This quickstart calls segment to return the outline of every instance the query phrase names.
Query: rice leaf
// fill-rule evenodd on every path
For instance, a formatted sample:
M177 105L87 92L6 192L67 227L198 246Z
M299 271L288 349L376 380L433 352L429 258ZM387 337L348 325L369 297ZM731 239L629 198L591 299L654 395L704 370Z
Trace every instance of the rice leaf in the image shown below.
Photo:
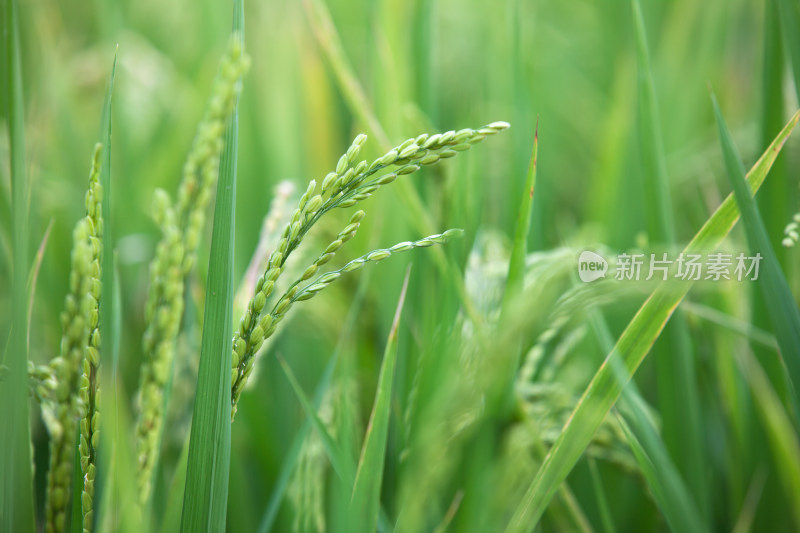
M708 509L708 479L706 475L702 426L693 347L686 320L681 311L677 309L656 353L659 382L660 409L664 424L664 435L670 437L665 444L675 454L676 462L692 490L701 512ZM675 244L674 221L664 145L645 27L640 1L632 0L633 15L638 66L639 121L644 171L643 177L648 219L648 229L651 240L669 245Z
M752 391L758 413L764 425L777 469L777 475L786 493L787 500L793 502L800 502L800 443L791 420L787 414L780 399L775 391L763 369L759 364L755 357L745 352L740 352L737 361L743 375L749 384ZM790 505L795 528L800 530L800 506Z
M27 174L22 79L17 4L16 0L5 0L5 41L4 75L6 82L6 105L8 128L11 185L12 251L11 308L12 318L10 348L4 362L8 372L0 386L0 447L0 530L20 532L34 531L33 487L28 392L27 387L28 339L27 287L29 226L28 221L29 187Z
M612 516L608 501L602 483L595 459L589 458L588 463L591 476L593 491L595 494L603 528L606 533L616 533L616 529L614 525Z
M355 465L352 459L333 438L318 415L311 402L305 393L291 369L284 359L280 355L276 355L282 367L309 420L320 437L327 456L334 470L342 481L348 486L352 485L352 481L354 477Z
M512 532L532 531L555 493L589 444L595 432L618 398L622 388L642 362L672 314L690 288L690 283L673 284L667 281L662 282L639 309L588 386L515 511L505 531ZM719 245L735 224L739 214L734 198L730 194L703 226L685 249L685 253L713 250ZM748 181L751 188L758 189L787 138L800 119L798 111L748 173ZM618 377L614 366L626 374Z
M111 392L111 411L105 410L102 406L105 426L114 428L113 434L105 430L99 434L103 442L97 451L99 458L99 474L96 480L95 501L100 502L109 479L116 479L114 475L109 476L111 464L121 465L120 457L113 457L108 453L117 454L121 448L119 444L118 405L116 374L117 353L115 349L119 343L119 322L115 317L115 307L119 313L119 294L115 273L114 254L115 247L113 231L111 173L112 101L117 59L117 53L115 52L102 110L99 132L99 137L101 144L99 181L102 192L101 208L103 221L101 267L101 292L102 298L99 304L100 321L98 326L101 335L100 354L100 388ZM117 487L112 487L111 504L115 509L119 503ZM73 494L73 499L79 499L80 491ZM100 516L99 512L95 511L95 517Z
M297 463L302 445L313 426L310 416L304 422L294 439L282 463L282 467L272 491L270 499L259 526L258 533L269 533L272 529L293 472ZM315 392L313 412L317 412L324 396L332 380L334 370L344 347L344 341L352 335L355 330L358 318L371 277L370 271L366 271L360 280L359 285L350 308L336 348L327 365Z
M536 181L538 150L538 121L535 130L532 152L524 188L520 199L514 236L504 296L504 302L506 307L513 296L517 294L521 288L524 275L528 238Z
M620 413L619 420L635 458L654 496L656 502L673 532L699 532L708 530L698 510L697 504L671 459L666 446L646 408L645 403L633 381L622 388L621 397L618 403ZM602 349L607 352L613 350L613 339L604 318L597 309L590 314L590 321ZM619 377L624 378L624 370L619 369Z
M258 533L269 533L273 525L298 459L303 444L311 429L310 419L306 419L294 439L282 463L281 471L273 488L269 503L259 526ZM328 363L315 392L313 406L313 411L317 413L325 393L330 385L338 356L338 349Z
M406 295L411 270L409 265L401 291L383 358L373 407L364 442L353 488L351 503L351 518L353 524L359 524L359 531L374 531L377 525L380 506L381 485L384 471L384 464L391 412L392 387L395 373L398 341L397 331Z
M39 246L36 252L33 266L29 275L28 283L29 291L28 290L27 320L29 324L31 323L35 298L36 290L40 269L54 221L51 219L46 229ZM26 343L30 344L30 329L29 327Z
M233 266L234 220L238 140L238 102L225 133L224 150L221 159L211 243L198 379L193 413L181 525L182 532L225 531L230 463L231 432L230 421L231 356L232 350ZM243 48L244 42L244 23L243 0L236 0L234 4L233 32L238 33Z
M778 261L756 203L747 186L742 162L715 97L712 92L712 101L716 118L728 176L734 189L736 201L742 214L742 219L752 256L758 253L762 256L758 283L765 300L768 313L774 328L779 348L789 372L789 376L797 391L800 386L800 312Z
M784 42L790 57L794 82L795 93L800 103L800 11L796 0L776 0L784 38Z
M175 472L172 480L167 498L164 515L160 531L163 533L170 533L176 531L180 528L180 510L182 503L182 497L185 490L187 466L189 449L190 435L188 435L182 448L181 453L175 468Z

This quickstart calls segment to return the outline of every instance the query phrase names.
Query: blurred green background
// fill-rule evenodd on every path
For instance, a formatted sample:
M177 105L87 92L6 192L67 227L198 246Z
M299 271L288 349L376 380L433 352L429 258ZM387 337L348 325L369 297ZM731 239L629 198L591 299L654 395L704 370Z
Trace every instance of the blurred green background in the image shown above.
M501 260L513 233L537 122L539 135L538 175L529 245L531 252L602 245L612 250L667 249L648 239L645 175L638 115L636 47L630 1L331 0L327 3L344 48L370 105L393 145L413 136L506 120L513 126L462 155L411 177L438 231L457 226L467 230L466 237L445 247L446 254L463 270L477 237L483 233L495 248L486 253ZM51 220L53 227L39 277L32 323L31 359L43 364L57 352L60 335L59 313L67 287L72 225L83 212L83 196L106 83L116 46L119 59L114 100L112 170L123 307L121 374L132 401L138 382L148 263L159 235L149 209L155 188L174 192L230 28L230 3L204 0L70 1L40 0L20 5L29 161L32 181L32 247L37 245ZM688 241L728 192L708 90L713 86L748 168L797 108L795 89L774 2L735 0L642 2L679 244ZM301 191L309 179L323 178L359 131L370 134L364 157L378 157L386 150L351 106L314 34L305 1L279 0L246 3L246 44L253 63L241 97L235 269L239 280L249 263L277 183L291 179ZM406 266L414 262L400 339L398 414L402 414L418 360L451 349L446 332L456 327L459 302L455 287L427 252L417 250L350 277L296 312L270 350L288 359L307 391L313 390L338 342L347 358L359 428L366 424L383 349ZM726 337L724 329L690 315L693 372L702 430L705 502L699 506L714 530L731 530L751 504L755 530L790 531L792 499L776 479L780 466L769 452L742 377L725 376L715 358L750 349L747 336ZM290 443L304 416L275 358L263 356L234 423L229 530L256 531ZM178 381L164 447L164 469L157 491L166 492L185 434L199 334L208 239L204 240L180 344L186 382ZM617 531L659 531L668 529L632 460L597 462ZM393 185L368 201L360 235L341 255L352 258L370 249L424 236ZM480 479L506 487L486 507L513 507L528 480L494 472L487 478L468 470L490 462L478 452L472 463L467 450L484 442L473 435L455 453L457 470L430 495L430 507L444 512L458 489ZM791 139L760 196L764 218L776 248L797 205L798 140ZM763 306L745 284L696 290L693 298L745 322L764 327ZM569 366L553 380L569 398L580 392L596 369L604 350L585 338L567 350ZM526 350L545 329L556 298L570 286L568 273L519 311L527 315ZM580 511L597 530L605 530L589 463L583 459L569 479ZM390 517L400 514L395 496L408 486L397 449L390 445L383 500ZM607 317L614 339L628 322L642 294L613 294ZM672 393L659 393L658 367L648 359L636 379L655 411L664 410ZM9 184L4 163L0 208L2 255L0 278L9 279ZM486 516L468 514L477 502L468 495L453 525L454 531L493 531ZM319 530L316 522L298 524L296 508L286 502L273 531ZM47 437L40 421L33 424L38 483L43 483ZM796 250L777 250L796 296L800 288ZM577 529L573 513L556 510L546 514L545 530ZM664 440L684 475L679 430L666 422ZM0 322L7 333L10 294L5 283L0 294ZM437 511L425 512L422 531L434 530ZM745 249L743 235L737 227L728 249ZM318 245L342 225L331 223L320 231ZM754 504L750 499L754 478L764 490ZM7 158L6 128L2 128L1 157ZM727 390L742 402L732 412ZM352 305L356 326L345 326ZM443 368L438 379L461 369Z

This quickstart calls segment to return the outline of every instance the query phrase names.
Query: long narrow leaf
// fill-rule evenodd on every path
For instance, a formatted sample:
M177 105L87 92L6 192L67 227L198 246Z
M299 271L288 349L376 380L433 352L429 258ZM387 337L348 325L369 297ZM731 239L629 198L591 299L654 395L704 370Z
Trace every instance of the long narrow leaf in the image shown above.
M96 483L95 500L108 502L109 508L104 508L102 513L95 511L95 517L110 511L112 521L130 526L129 522L119 519L118 509L121 505L121 494L126 488L112 482L121 476L111 472L113 466L119 467L127 463L127 459L120 456L120 451L124 449L119 439L125 438L119 424L120 417L116 375L117 348L119 343L119 322L116 316L120 311L119 293L114 259L115 247L112 213L111 160L112 144L112 104L117 58L115 53L102 110L98 137L102 146L100 157L100 173L99 180L102 192L101 208L103 222L101 268L101 300L99 305L101 342L100 347L100 390L111 391L108 407L100 406L106 427L110 427L113 431L103 431L100 435L102 442L98 450L100 467ZM111 479L111 487L107 485ZM112 491L106 494L106 490Z
M296 435L282 464L281 470L272 491L269 502L265 511L258 529L259 533L270 533L279 510L292 474L299 458L302 445L312 428L311 416L304 421L303 425ZM372 271L367 271L361 278L358 288L352 302L335 350L328 363L315 392L313 411L317 412L332 380L334 370L344 347L345 339L349 339L356 326L358 314L362 307Z
M698 511L697 505L669 455L667 449L646 409L644 401L637 389L636 384L632 382L623 387L618 405L620 422L629 444L659 507L673 532L679 533L708 531L708 527L704 524ZM595 310L590 314L590 321L603 351L611 351L613 347L613 339L606 323L599 311ZM624 371L620 370L620 373L624 380Z
M532 152L524 188L521 193L514 236L504 296L504 302L506 310L511 298L516 295L521 287L524 273L529 231L536 181L538 150L538 122L535 131Z
M681 311L677 310L655 354L659 378L659 408L664 422L664 435L668 436L666 445L674 453L677 465L691 487L701 512L708 508L708 479L706 475L702 426L694 353L687 323ZM644 20L639 0L632 0L638 68L639 120L644 171L643 179L648 209L648 230L652 240L671 246L675 240L674 221L664 145Z
M755 358L748 354L742 354L737 360L743 375L750 385L757 409L764 425L777 469L777 474L787 494L787 501L794 502L800 501L800 443L791 421L780 399L776 393L763 369ZM790 505L796 530L800 530L800 505Z
M34 527L33 490L28 393L27 389L28 329L27 297L28 247L28 182L26 169L24 112L17 4L16 0L5 0L5 75L6 83L10 171L12 195L12 255L11 304L12 324L10 348L5 363L7 374L0 387L0 486L0 531L31 532Z
M631 378L660 334L675 309L691 287L690 283L674 284L668 281L660 284L638 311L590 383L514 513L506 532L532 531L556 491L585 450L597 429L617 399L625 382ZM686 253L714 250L730 231L738 218L738 210L733 198L730 194L704 225L685 249ZM800 119L800 112L797 112L747 175L750 188L757 189L763 182L767 173L787 138ZM618 379L616 367L625 371L624 379Z
M796 0L772 0L777 2L780 22L782 26L784 41L791 61L795 92L800 102L800 11Z
M193 413L181 525L181 531L186 533L203 531L212 532L225 530L229 480L231 436L230 417L230 404L232 337L234 220L238 142L238 101L225 134L225 147L221 158L211 244L198 380ZM235 0L233 30L240 37L242 49L244 45L244 23L243 0Z
M800 312L779 263L754 199L747 188L743 164L723 117L716 99L712 93L712 101L716 118L728 176L732 184L743 222L752 256L757 253L761 254L759 278L758 282L767 305L767 310L774 328L778 344L796 391L800 385Z
M346 485L351 485L355 474L355 464L351 457L336 442L330 434L322 421L319 417L312 403L306 395L288 364L282 357L277 356L291 386L298 398L305 412L322 441L323 447L335 472Z
M380 505L381 483L382 483L391 409L392 389L396 364L398 340L397 332L408 286L410 266L408 267L387 342L381 367L375 399L365 438L353 488L351 504L351 517L354 524L360 524L359 531L374 531L377 527Z

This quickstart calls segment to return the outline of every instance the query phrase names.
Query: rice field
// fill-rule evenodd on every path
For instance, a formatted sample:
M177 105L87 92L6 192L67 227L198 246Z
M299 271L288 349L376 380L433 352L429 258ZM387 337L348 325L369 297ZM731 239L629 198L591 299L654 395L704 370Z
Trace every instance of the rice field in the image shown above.
M442 533L800 531L800 181L800 145L794 129L800 119L800 8L796 0L641 1L318 0L253 2L3 0L0 159L0 532L355 532Z

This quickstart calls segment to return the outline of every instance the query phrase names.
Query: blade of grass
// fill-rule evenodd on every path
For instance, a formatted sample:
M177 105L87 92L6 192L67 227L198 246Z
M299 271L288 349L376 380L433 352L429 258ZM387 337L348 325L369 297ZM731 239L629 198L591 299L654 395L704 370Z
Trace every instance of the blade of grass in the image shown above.
M103 223L101 267L101 300L99 306L100 321L99 328L102 340L100 347L100 388L111 392L111 410L103 409L104 422L113 428L112 432L105 431L100 434L102 443L98 450L100 470L96 480L95 501L100 502L106 497L105 491L109 479L119 479L118 475L110 473L111 465L121 465L124 459L117 455L121 449L119 438L123 438L119 426L119 401L117 389L117 352L120 330L116 315L121 312L114 260L115 248L112 213L111 165L112 137L112 104L117 58L116 50L113 62L101 115L99 135L102 145L100 157L100 173L99 180L102 192L101 206ZM122 506L120 485L112 483L111 492L105 501L110 502L110 509L103 510L111 513L111 521L118 523L119 508ZM95 516L99 521L101 512L95 511Z
M772 0L764 3L764 34L761 94L761 104L760 145L765 146L769 143L775 131L779 130L784 119L784 108L783 85L785 66L782 39L781 22L776 1ZM779 236L782 232L787 220L791 217L794 197L784 158L777 159L771 174L771 178L759 195L759 203L770 235ZM786 254L776 250L781 260L785 259ZM761 316L766 315L766 310L762 309ZM757 321L756 325L763 325Z
M594 493L595 494L603 528L606 533L616 533L616 529L614 525L611 512L596 462L595 458L589 458L588 463L591 475L592 485Z
M776 0L780 17L785 47L788 51L791 61L795 93L800 104L800 13L796 0Z
M290 367L278 353L276 356L284 371L307 416L321 440L327 456L334 470L342 481L348 486L352 485L355 469L355 464L353 460L336 442L330 434L308 398Z
M53 219L51 219L46 229L36 253L33 267L29 276L28 285L29 289L28 294L27 319L28 324L31 323L36 290L38 278L42 262L52 228L54 223ZM25 342L30 345L30 328Z
M552 497L587 447L593 435L619 396L622 387L636 371L677 306L691 287L690 283L673 284L668 281L661 283L641 307L618 340L616 345L590 383L515 511L506 531L510 533L533 530ZM733 198L730 194L685 248L685 253L715 249L730 231L738 218L738 210ZM797 112L750 171L747 182L755 190L762 184L768 171L787 138L800 118L800 112ZM620 381L615 366L626 373Z
M761 468L755 473L747 491L741 511L734 527L731 533L746 533L752 530L752 523L767 480L767 475L765 469Z
M749 354L742 352L737 358L742 374L750 385L758 412L762 419L773 455L778 477L783 486L786 493L787 501L794 502L800 501L800 443L791 420L787 414L782 403L757 360ZM790 505L793 520L796 528L800 528L800 505Z
M192 422L181 525L181 532L225 531L230 463L231 431L230 422L230 404L232 337L234 222L238 141L238 101L227 128L224 141L225 147L221 158L211 242L199 370ZM236 0L234 4L233 32L238 34L244 48L244 23L243 0Z
M377 525L380 506L380 498L391 411L392 388L395 372L398 340L397 333L408 286L411 269L410 264L407 269L385 350L373 406L357 470L351 498L351 516L354 524L360 524L359 530L374 531Z
M163 533L170 533L179 530L182 500L186 484L186 476L189 450L190 434L186 439L176 466L175 471L167 498L167 502L160 531Z
M303 443L311 431L311 423L307 418L293 440L291 445L282 462L282 467L272 491L270 499L258 529L259 533L269 533L277 516L287 488L297 463ZM313 407L314 412L318 411L325 392L329 387L335 366L336 354L334 354L328 364L315 392Z
M505 312L507 313L510 300L521 290L525 267L525 261L533 202L536 179L538 151L538 121L537 121L529 166L524 187L519 204L517 218L504 295L503 299Z
M745 337L753 344L757 344L769 350L777 350L777 345L774 336L766 331L754 326L750 323L746 321L738 319L711 307L687 301L682 303L682 307L686 312L720 327L724 328L730 332L737 333Z
M259 533L269 533L276 519L288 485L298 460L301 447L312 427L312 422L310 417L304 421L303 425L296 435L282 464L281 471L273 488L271 497L259 526ZM327 365L314 396L314 413L318 411L324 396L332 380L334 370L345 345L345 339L349 339L357 324L358 314L362 307L371 276L371 271L367 271L361 278L343 328L331 359Z
M503 298L500 323L506 322L514 298L522 292L525 270L525 262L528 246L528 238L535 190L538 152L538 120L534 132L534 138L528 170L517 213L517 219ZM513 408L515 393L515 377L518 371L521 354L521 346L517 342L509 361L507 372L509 385L504 406L508 412Z
M647 42L647 38L641 6L639 0L631 0L633 14L638 70L638 86L639 118L642 154L646 171L644 181L647 204L648 228L651 240L668 244L674 242L674 223L672 213L672 207L661 128Z
M11 181L12 241L12 259L11 300L12 322L10 350L4 363L7 368L5 380L0 385L0 442L0 530L20 532L33 531L34 525L33 489L28 392L27 388L28 338L27 290L29 219L29 186L27 174L21 60L19 37L18 8L16 0L5 0L5 46L6 112L8 119L9 156Z
M618 420L643 474L650 488L672 531L676 532L705 531L705 529L692 529L686 520L679 520L682 516L681 512L676 513L669 510L676 503L670 500L672 495L667 487L662 483L662 478L651 458L623 417L619 416Z
M705 466L703 435L694 355L687 323L680 309L676 311L656 352L658 373L659 407L663 417L664 435L668 436L666 444L676 457L676 461L702 513L708 514L708 479ZM664 145L645 27L640 1L632 0L638 67L639 118L644 171L644 185L648 219L648 228L651 240L673 246L675 239L674 221Z
M665 444L660 436L656 427L634 382L630 382L622 388L621 395L618 405L621 425L639 466L652 490L657 504L671 528L674 532L696 532L709 531L698 510L696 502L670 457ZM603 351L608 352L613 349L613 339L604 318L597 309L590 313L591 325ZM624 370L618 369L618 378L624 379Z
M734 189L736 201L741 213L751 253L758 252L763 258L758 282L767 305L767 310L774 328L778 345L796 391L800 385L800 312L776 256L754 198L746 186L744 167L713 92L711 96L716 118L728 176Z

